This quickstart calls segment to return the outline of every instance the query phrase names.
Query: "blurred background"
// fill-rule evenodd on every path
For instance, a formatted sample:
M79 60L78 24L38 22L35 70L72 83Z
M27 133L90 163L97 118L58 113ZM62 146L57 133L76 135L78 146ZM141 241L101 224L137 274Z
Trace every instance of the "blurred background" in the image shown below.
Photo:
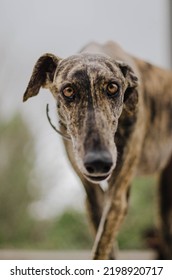
M126 50L134 55L166 68L171 68L171 58L170 0L71 0L31 0L27 1L21 0L0 0L0 138L0 248L59 249L84 249L91 248L93 241L89 230L84 206L85 194L82 186L71 169L66 157L60 137L52 129L47 120L45 111L46 103L50 104L51 119L57 124L55 102L48 91L42 89L38 96L23 104L22 97L30 77L35 62L44 52L50 52L64 58L79 51L83 46L91 41L96 41L103 43L109 40L117 41ZM133 249L145 248L144 231L156 224L157 208L156 188L157 176L149 178L138 178L134 181L131 195L130 208L127 221L123 226L119 238L120 248Z

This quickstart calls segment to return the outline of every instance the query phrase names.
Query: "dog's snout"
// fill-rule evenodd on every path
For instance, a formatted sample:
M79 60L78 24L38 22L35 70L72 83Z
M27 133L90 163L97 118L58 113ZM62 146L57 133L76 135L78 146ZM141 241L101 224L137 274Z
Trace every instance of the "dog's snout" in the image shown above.
M104 151L99 151L101 152L95 151L97 152L88 152L85 156L84 161L84 165L88 173L93 175L98 174L107 174L110 170L113 164L112 158L110 154L108 152Z

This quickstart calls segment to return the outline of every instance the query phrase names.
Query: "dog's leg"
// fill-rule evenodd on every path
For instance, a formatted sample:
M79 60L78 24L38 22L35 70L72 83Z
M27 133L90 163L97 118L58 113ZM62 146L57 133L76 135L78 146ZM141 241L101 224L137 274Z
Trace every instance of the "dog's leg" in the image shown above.
M94 234L95 236L99 225L102 214L104 202L104 192L98 184L93 184L84 179L85 180L82 180L87 196L86 201L86 205L88 213L89 219L91 223Z
M161 220L160 221L161 235L160 254L160 258L163 259L172 259L172 156L166 167L162 172L160 178L159 192L160 208L160 216Z
M93 184L85 179L86 178L82 178L82 182L84 186L87 196L86 203L89 220L91 224L93 231L94 236L96 236L96 235L99 225L102 215L103 210L105 193L104 192L101 187L97 184ZM110 254L108 258L111 259L115 259L115 252L113 247Z
M128 205L127 202L127 191L124 191L123 187L122 186L123 191L121 193L120 191L116 193L115 198L112 197L111 192L109 194L107 198L107 201L104 209L102 218L99 227L93 249L93 259L107 259L108 256L114 243L114 239L116 236L119 230L121 224L127 212ZM129 189L125 185L126 190Z

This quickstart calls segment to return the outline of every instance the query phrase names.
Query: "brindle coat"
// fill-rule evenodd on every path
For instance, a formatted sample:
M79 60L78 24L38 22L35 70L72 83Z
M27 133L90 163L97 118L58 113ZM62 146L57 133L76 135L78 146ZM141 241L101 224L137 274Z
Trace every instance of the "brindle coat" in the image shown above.
M94 43L90 44L83 49L81 53L66 59L61 59L51 54L46 54L39 58L36 64L28 86L24 95L24 101L33 96L37 95L41 87L49 89L57 101L57 105L61 132L69 136L71 141L64 140L67 153L74 169L82 181L87 194L87 204L91 221L93 226L96 238L93 248L93 259L104 259L113 258L113 243L122 222L127 211L129 191L133 178L136 174L151 174L155 172L160 172L160 207L161 221L160 225L161 233L161 256L165 259L172 259L172 72L159 68L125 53L116 43L110 42L105 45L101 45ZM108 190L104 193L99 184L105 178L108 183Z

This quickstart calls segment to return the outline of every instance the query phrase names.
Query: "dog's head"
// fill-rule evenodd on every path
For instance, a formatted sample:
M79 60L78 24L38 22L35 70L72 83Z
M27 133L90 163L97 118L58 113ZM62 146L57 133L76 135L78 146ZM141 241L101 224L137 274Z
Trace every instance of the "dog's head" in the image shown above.
M46 54L39 58L35 66L28 86L24 95L24 101L33 96L37 95L41 87L50 89L57 102L59 117L72 141L74 151L77 165L84 176L89 180L93 182L101 181L108 178L111 174L116 165L117 157L117 150L114 140L114 136L118 126L118 120L122 112L124 106L128 106L128 110L133 107L132 100L137 104L137 97L131 98L133 91L136 96L137 79L131 67L122 62L116 61L108 57L101 55L93 55L84 53L73 56L66 59L61 59L51 54Z

